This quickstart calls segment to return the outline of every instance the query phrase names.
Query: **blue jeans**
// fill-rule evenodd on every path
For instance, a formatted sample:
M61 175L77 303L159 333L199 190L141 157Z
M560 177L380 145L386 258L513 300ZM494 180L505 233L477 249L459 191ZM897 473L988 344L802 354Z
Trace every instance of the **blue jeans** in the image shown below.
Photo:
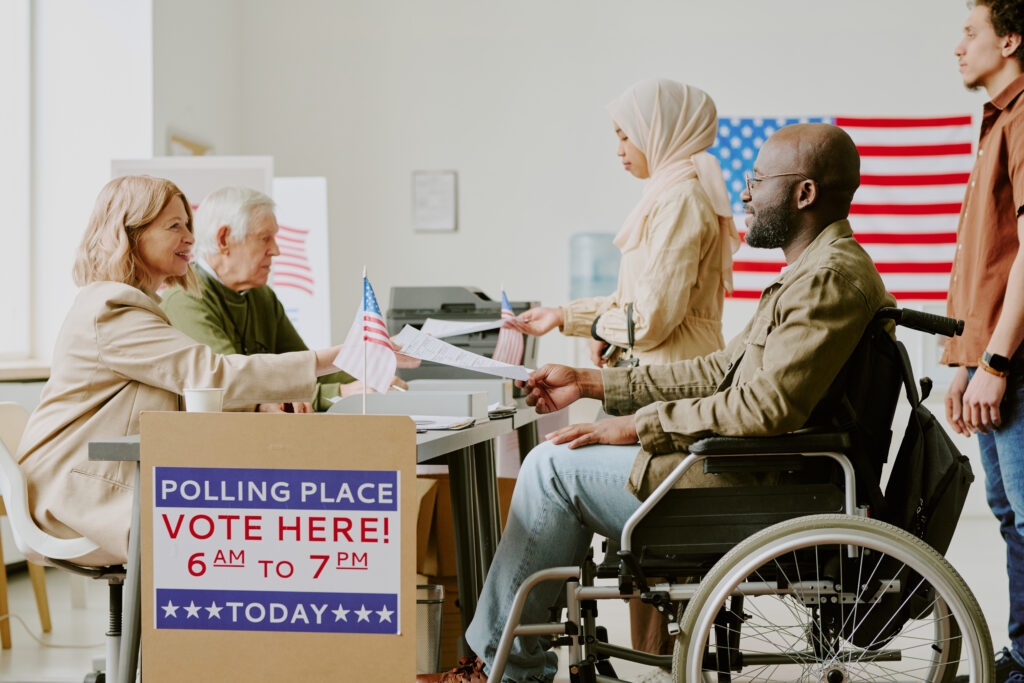
M640 501L624 489L638 446L595 445L573 450L546 442L533 449L523 463L512 499L507 522L484 585L473 620L466 633L466 640L474 652L488 664L493 661L517 589L528 576L539 570L559 566L579 565L590 547L594 532L607 536L618 536L628 517L640 506ZM544 651L537 637L519 637L514 643L503 678L512 681L551 680L555 674L557 658L554 653ZM543 583L532 591L521 617L524 623L547 622L549 610L565 584L553 581Z
M1007 548L1007 570L1009 581L1009 633L1012 655L1019 665L1024 666L1024 373L1012 372L1008 378L1006 393L1000 406L1002 426L988 434L978 433L982 464L986 477L986 496L990 508L1000 523L1000 531ZM972 377L975 370L969 370Z

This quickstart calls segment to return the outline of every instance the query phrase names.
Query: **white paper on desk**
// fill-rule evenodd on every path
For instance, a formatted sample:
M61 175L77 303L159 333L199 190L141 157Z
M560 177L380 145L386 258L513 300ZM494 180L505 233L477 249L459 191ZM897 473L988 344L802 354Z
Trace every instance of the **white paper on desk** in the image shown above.
M426 318L420 331L438 339L484 331L499 328L504 322L500 319L486 322L470 321L445 320Z
M475 423L475 419L471 417L436 416L424 415L409 415L414 422L417 430L458 430L470 427Z
M406 325L392 340L401 347L402 353L419 359L471 370L516 380L528 380L530 371L526 368L497 361L459 348L428 335L410 326Z

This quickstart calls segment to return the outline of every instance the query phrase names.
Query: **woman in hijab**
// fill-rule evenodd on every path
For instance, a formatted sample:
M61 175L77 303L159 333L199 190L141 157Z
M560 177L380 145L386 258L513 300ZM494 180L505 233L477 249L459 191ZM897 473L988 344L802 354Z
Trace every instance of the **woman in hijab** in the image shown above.
M618 153L625 169L637 178L648 180L641 198L613 240L622 253L617 290L609 296L574 300L565 306L533 308L518 316L518 330L539 336L558 326L564 335L590 338L591 358L598 367L619 355L618 364L662 364L706 355L724 347L721 319L725 292L732 290L732 255L741 243L733 221L728 194L717 159L706 151L714 143L718 126L716 108L711 98L701 89L666 79L651 79L635 84L607 106L619 140ZM664 617L652 607L630 601L632 641L635 648L658 654L671 652L672 641L667 632Z
M724 347L721 324L724 293L732 290L732 253L740 246L721 169L715 157L705 151L716 141L717 115L713 100L699 88L664 79L651 79L633 85L607 106L619 138L618 154L626 170L638 178L648 180L639 203L628 216L613 242L622 253L617 290L609 296L579 299L560 307L536 307L519 315L515 326L524 333L541 335L558 326L564 335L591 338L592 361L603 367L616 348L624 351L619 362L638 364L666 363L707 354Z

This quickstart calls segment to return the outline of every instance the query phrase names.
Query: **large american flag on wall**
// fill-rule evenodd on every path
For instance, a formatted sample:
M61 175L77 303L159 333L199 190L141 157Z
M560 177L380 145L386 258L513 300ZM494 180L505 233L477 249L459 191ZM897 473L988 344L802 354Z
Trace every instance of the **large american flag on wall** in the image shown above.
M720 118L717 143L709 151L719 159L730 195L737 227L742 236L746 229L740 194L745 186L744 173L751 173L757 152L764 140L779 128L793 123L824 122L840 126L850 134L861 154L861 185L854 198L850 218L855 236L873 258L888 290L900 300L945 300L956 242L957 220L973 160L971 115L928 118L860 118L856 117ZM772 282L785 264L781 250L754 249L744 244L734 256L734 297L758 298L763 288Z

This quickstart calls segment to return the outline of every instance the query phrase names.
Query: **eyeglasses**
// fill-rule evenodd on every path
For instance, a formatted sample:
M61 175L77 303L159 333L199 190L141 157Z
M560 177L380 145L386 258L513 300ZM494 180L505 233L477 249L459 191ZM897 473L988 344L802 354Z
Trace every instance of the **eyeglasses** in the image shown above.
M770 178L795 175L807 180L814 180L799 172L783 172L760 176L756 176L749 173L744 173L748 194L752 194L753 190L752 189L754 184Z

